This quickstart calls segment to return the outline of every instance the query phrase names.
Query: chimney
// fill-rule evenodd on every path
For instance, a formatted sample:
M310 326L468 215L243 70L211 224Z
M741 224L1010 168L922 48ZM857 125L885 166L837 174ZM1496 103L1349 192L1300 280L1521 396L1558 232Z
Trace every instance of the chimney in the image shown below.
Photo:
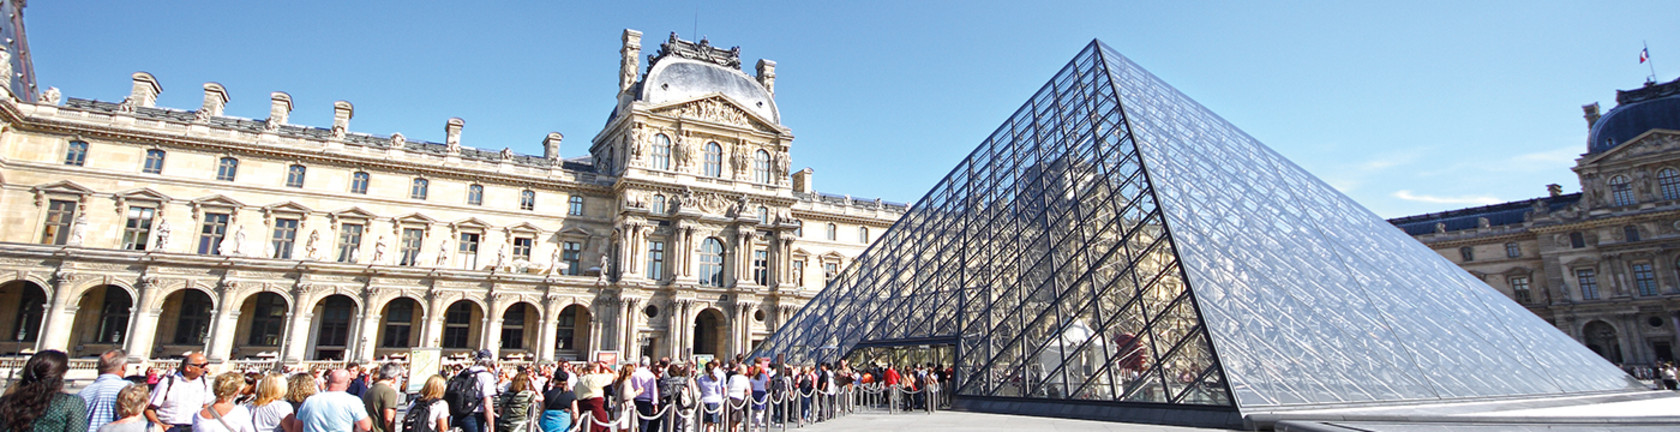
M448 120L445 127L446 137L446 144L450 153L458 153L460 148L460 137L461 131L464 125L464 121L460 118L456 117Z
M1588 124L1589 130L1592 128L1601 117L1599 103L1594 103L1582 106L1585 118Z
M353 118L353 105L346 101L341 100L333 102L334 111L332 131L335 137L344 137L347 133L349 121Z
M776 74L775 73L776 62L765 59L760 59L757 63L756 68L757 76L757 80L774 98L774 86Z
M622 36L622 48L621 53L622 59L620 75L620 86L621 92L629 90L636 82L639 72L639 59L641 48L641 32L630 29L625 29Z
M543 141L544 151L544 158L552 162L557 162L560 158L560 146L564 136L558 132L550 132Z
M154 76L146 72L137 72L132 75L133 84L129 100L133 105L141 107L155 107L157 96L162 91Z
M1562 187L1558 184L1548 184L1546 187L1550 197L1556 198L1562 195Z
M204 117L212 116L222 116L226 105L229 100L226 90L221 84L213 82L203 84L204 96L200 112Z
M270 116L268 121L271 126L286 125L289 119L289 114L292 109L292 101L290 95L284 92L273 92L271 95L271 103Z
M815 192L811 182L813 171L811 168L807 167L793 174L792 183L793 192L805 193L809 194Z

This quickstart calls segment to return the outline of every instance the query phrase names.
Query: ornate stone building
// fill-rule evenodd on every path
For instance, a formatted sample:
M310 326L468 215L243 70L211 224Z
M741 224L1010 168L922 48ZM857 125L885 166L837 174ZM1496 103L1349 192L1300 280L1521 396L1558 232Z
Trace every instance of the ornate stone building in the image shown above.
M203 105L190 110L155 106L163 83L146 72L132 74L132 93L113 102L60 96L55 88L34 96L26 45L13 46L14 81L0 105L0 265L0 310L0 354L59 348L81 357L119 346L140 357L163 358L203 349L213 361L252 358L368 360L418 347L443 347L446 354L486 348L543 359L579 359L598 351L619 351L625 358L742 353L776 328L905 211L903 205L814 192L809 169L789 173L793 134L781 123L774 97L775 62L760 60L752 77L740 70L740 53L669 37L641 67L641 33L625 30L618 98L606 127L593 137L588 157L561 159L562 134L542 136L543 156L475 149L461 119L449 119L443 144L353 131L353 105L336 101L330 128L290 124L291 100L285 92L271 93L268 119L246 119L223 115L234 93L216 83L203 83ZM1 0L12 25L21 43L21 6Z
M1549 196L1489 206L1392 219L1396 225L1613 362L1635 367L1675 360L1680 324L1680 80L1617 92L1618 106L1600 116L1598 103L1582 107L1590 130L1587 149L1573 168L1580 180L1582 193L1562 194L1559 185L1549 185Z

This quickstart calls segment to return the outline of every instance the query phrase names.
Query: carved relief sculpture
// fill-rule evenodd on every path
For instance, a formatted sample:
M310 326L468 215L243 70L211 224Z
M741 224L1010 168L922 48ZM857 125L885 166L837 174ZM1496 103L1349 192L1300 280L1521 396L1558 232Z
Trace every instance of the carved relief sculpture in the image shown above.
M172 227L168 220L164 220L159 225L156 232L156 239L154 245L154 249L158 251L166 252L169 250L172 231Z
M374 255L372 261L373 264L385 264L385 255L387 247L387 242L385 236L381 235L376 242L374 250Z
M312 230L306 243L305 254L307 259L312 260L319 260L319 243L320 237L319 230Z
M87 228L88 222L85 215L78 215L74 221L71 228L67 244L71 246L81 246L84 240Z
M55 87L48 87L41 95L38 102L49 105L57 105L61 103L61 98L62 98L60 90Z

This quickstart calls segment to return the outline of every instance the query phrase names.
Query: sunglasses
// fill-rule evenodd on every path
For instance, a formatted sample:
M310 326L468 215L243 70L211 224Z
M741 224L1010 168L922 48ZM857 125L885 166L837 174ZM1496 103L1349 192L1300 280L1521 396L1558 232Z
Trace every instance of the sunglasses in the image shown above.
M198 363L194 364L190 363L187 365L199 368L203 368L207 367L210 363L206 362L204 363Z

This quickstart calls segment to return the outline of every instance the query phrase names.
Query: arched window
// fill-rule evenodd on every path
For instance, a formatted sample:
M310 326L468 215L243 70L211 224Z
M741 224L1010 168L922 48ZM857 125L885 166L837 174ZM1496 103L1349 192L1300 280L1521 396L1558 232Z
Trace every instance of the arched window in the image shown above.
M705 145L704 164L704 170L703 175L709 177L722 178L722 150L720 145L715 142L710 142Z
M429 187L429 181L422 178L416 178L412 180L411 191L411 198L414 199L424 200L427 198Z
M828 223L826 226L826 239L830 241L837 240L837 226L833 223Z
M1611 190L1613 205L1618 206L1627 206L1635 204L1635 201L1632 189L1632 185L1627 177L1618 175L1613 177L1609 180L1609 185Z
M858 235L860 243L868 244L870 242L869 229L866 227L859 227Z
M236 177L239 162L236 158L230 157L224 157L219 160L216 180L227 181L234 181Z
M764 206L759 206L757 210L758 218L758 222L761 224L770 224L770 212L768 208Z
M365 172L355 172L352 177L351 188L351 193L362 194L367 194L368 190L370 175Z
M467 199L468 204L473 205L482 205L484 189L482 185L474 184L469 186L469 189Z
M1673 200L1680 199L1680 171L1672 168L1664 168L1658 172L1657 177L1659 184L1662 197L1666 200Z
M89 143L82 141L71 141L68 146L64 163L67 165L80 166L84 166Z
M145 161L143 167L143 172L150 174L160 174L163 167L166 154L163 150L152 149L147 151Z
M771 167L770 155L765 150L758 150L755 154L754 167L755 179L757 183L766 184L771 184L771 174L770 165Z
M576 216L580 216L584 214L584 198L579 195L572 195L569 199L568 215Z
M534 191L528 190L524 190L521 192L520 205L521 210L534 210L535 202L535 195Z
M661 194L656 194L651 198L650 208L650 212L657 215L662 215L666 213L666 198Z
M699 282L702 286L722 286L722 278L724 247L721 241L713 236L703 240L700 253Z
M303 188L306 171L306 166L295 164L288 167L286 182L286 187L299 188Z
M655 137L652 152L652 167L656 169L666 170L670 170L670 158L672 142L669 137L663 134L657 134Z

